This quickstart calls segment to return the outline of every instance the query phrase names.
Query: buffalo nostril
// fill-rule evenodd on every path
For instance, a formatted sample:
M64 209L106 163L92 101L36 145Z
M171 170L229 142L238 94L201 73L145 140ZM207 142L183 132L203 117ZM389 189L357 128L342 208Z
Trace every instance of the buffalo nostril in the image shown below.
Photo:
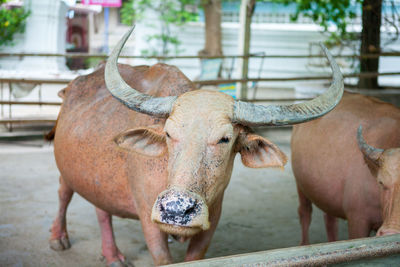
M195 207L193 206L189 208L185 211L184 215L187 216L192 214L195 213Z
M179 197L178 199L168 201L161 203L160 208L161 221L165 223L171 224L184 225L188 224L196 214L199 208L198 202L191 198L183 198Z

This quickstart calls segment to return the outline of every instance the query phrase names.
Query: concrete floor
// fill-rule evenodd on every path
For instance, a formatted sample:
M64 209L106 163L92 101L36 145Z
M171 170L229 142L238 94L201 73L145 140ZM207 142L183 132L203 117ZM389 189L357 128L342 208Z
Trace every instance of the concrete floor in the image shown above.
M51 145L44 145L40 142L27 141L22 144L0 143L0 266L101 266L100 256L101 248L100 233L94 208L76 193L68 209L68 229L72 246L69 250L61 252L52 251L48 246L49 230L58 207L58 171L55 164ZM295 246L300 243L300 228L297 215L297 194L289 160L284 171L273 169L253 169L245 168L237 156L231 181L225 193L222 216L210 247L206 256L208 258ZM137 221L114 218L114 226L117 243L121 250L135 266L152 266L152 260L146 246L139 222ZM322 213L315 207L310 232L311 243L326 242ZM290 130L272 130L264 134L275 143L290 157ZM170 244L171 251L176 262L182 261L187 245L174 242ZM347 237L346 222L340 221L340 240Z

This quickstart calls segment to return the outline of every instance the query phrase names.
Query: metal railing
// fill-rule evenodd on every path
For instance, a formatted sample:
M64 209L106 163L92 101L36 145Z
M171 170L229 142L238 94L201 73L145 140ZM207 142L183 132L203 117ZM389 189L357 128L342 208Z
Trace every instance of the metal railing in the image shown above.
M296 77L274 78L259 78L237 79L226 79L212 80L192 81L198 85L216 85L228 83L251 82L275 82L280 81L284 82L291 81L324 80L330 80L332 76L308 76L306 77ZM12 119L11 112L11 105L49 105L54 106L61 105L61 102L35 101L17 101L9 99L8 101L3 100L3 96L1 96L0 105L3 113L4 105L9 105L9 119L0 119L0 124L8 123L25 123L30 122L34 123L51 122L55 122L55 120L45 119ZM2 89L4 83L8 84L9 88L11 87L11 83L21 83L46 84L67 84L73 79L28 79L6 78L0 78L0 82ZM289 102L307 100L310 98L300 98L272 98L240 99L253 102ZM370 73L348 74L343 75L345 78L364 77L391 76L400 75L400 72L389 72L387 73Z
M61 102L47 102L40 99L37 101L15 101L10 98L7 101L3 99L3 85L7 83L10 89L12 83L28 83L41 85L44 84L67 84L73 79L42 79L0 78L1 90L1 95L0 104L3 118L4 110L4 106L8 104L9 110L9 118L0 119L0 124L8 124L11 126L12 123L32 123L55 122L55 118L51 119L34 118L30 119L13 119L11 115L11 106L16 105L53 105L51 106L61 105ZM208 80L197 80L192 81L199 86L207 85L216 86L220 84L232 83L255 82L253 83L264 82L277 82L323 80L330 80L332 76L314 76L267 78L228 79ZM323 58L326 56L320 55L277 55L255 54L247 55L227 55L215 57L216 56L150 56L146 57L140 56L133 56L121 55L120 58L135 58L154 59L162 61L172 59L187 59L194 58L198 59L213 58L242 58L246 57L253 58ZM43 57L56 57L79 58L105 58L108 56L104 54L70 53L64 54L29 53L0 53L0 57L30 57L34 56ZM336 55L337 58L362 58L389 57L396 57L400 56L400 52L386 52L388 53L356 55L358 54L348 54ZM355 73L343 74L344 78L368 77L387 76L399 76L400 72L387 72L383 73ZM242 99L242 100L258 102L272 102L276 101L283 102L306 100L310 98L267 98L263 99L257 98L255 99Z
M267 54L263 54L255 53L257 54L239 55L233 55L211 56L188 55L180 56L146 56L120 55L119 58L144 59L154 59L162 61L166 60L177 59L202 59L223 58L221 59L230 58L325 58L325 56L321 54L320 55L300 54L293 55L281 54L282 55L277 54L271 55ZM77 58L103 58L105 59L109 56L105 54L73 53L7 53L1 52L0 57L54 57ZM332 55L336 58L366 58L389 57L396 57L400 56L400 52L380 52L382 53L362 54L363 55L355 54L342 54Z
M181 266L190 267L205 266L210 267L229 266L266 266L270 267L283 266L325 266L329 264L348 263L361 260L384 257L392 255L400 254L400 234L381 237L374 237L326 243L312 245L270 250L239 255L228 256L183 263L167 265L176 267Z

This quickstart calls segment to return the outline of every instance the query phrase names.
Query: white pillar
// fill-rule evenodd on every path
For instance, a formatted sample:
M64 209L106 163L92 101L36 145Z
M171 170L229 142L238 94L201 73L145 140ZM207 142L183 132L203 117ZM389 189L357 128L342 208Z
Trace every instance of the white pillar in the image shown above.
M16 53L65 53L66 35L66 13L68 9L67 5L62 0L31 0L25 2L25 8L30 9L31 13L27 19L25 31L23 35L19 37L18 44L16 47L7 47L1 51L8 51ZM26 57L16 63L14 58L14 64L7 65L4 61L0 63L7 69L13 68L18 71L29 72L39 72L45 75L67 70L65 63L65 58L61 57Z

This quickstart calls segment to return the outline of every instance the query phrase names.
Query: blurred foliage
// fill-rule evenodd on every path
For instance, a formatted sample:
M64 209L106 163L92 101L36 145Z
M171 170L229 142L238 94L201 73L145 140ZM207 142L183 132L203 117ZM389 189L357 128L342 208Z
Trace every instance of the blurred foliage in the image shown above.
M104 58L92 57L88 57L90 58L86 58L84 62L84 65L86 69L89 68L95 68L101 64L105 63L105 59Z
M181 44L176 35L173 35L170 30L171 25L179 26L189 21L196 21L198 18L197 12L193 12L198 8L201 8L205 1L211 0L166 0L162 1L142 0L128 0L123 3L121 11L121 17L124 24L131 25L136 21L140 21L147 10L153 10L158 16L162 22L161 33L146 37L146 41L151 42L156 41L160 41L161 45L157 45L158 49L152 47L142 52L146 55L167 55L172 52L171 47L175 47L175 53L181 51L177 48ZM359 40L360 36L359 32L348 31L348 26L354 23L355 18L361 15L362 11L362 4L363 0L282 0L256 0L256 2L274 2L284 4L296 4L296 10L291 19L295 21L301 16L311 18L314 22L322 27L324 32L328 33L329 37L326 43L328 46L343 45L352 46L352 42ZM240 0L221 0L221 2L240 2ZM329 31L330 26L335 26L336 31Z
M12 44L12 41L15 33L24 33L26 20L30 13L30 11L26 11L23 7L9 8L4 4L8 1L6 0L0 0L0 47L3 46Z
M353 23L357 15L357 10L359 15L361 14L362 0L337 0L333 1L327 0L271 0L274 2L289 4L296 3L296 12L291 18L294 22L298 19L300 14L311 19L322 27L324 31L329 33L328 45L334 45L341 44L343 40L348 41L359 39L359 35L356 33L347 31L347 26ZM335 25L338 30L329 32L329 27Z
M133 25L134 22L142 20L144 17L145 12L153 11L159 19L162 27L158 27L152 23L148 23L149 26L159 29L159 33L145 36L149 45L148 49L141 51L143 55L150 55L155 56L160 55L164 56L169 55L173 52L177 54L182 51L179 47L181 43L176 34L172 34L171 29L172 27L181 26L188 22L198 20L198 15L197 8L198 0L162 0L157 1L151 0L128 0L123 3L121 10L121 17L122 23L129 25Z

